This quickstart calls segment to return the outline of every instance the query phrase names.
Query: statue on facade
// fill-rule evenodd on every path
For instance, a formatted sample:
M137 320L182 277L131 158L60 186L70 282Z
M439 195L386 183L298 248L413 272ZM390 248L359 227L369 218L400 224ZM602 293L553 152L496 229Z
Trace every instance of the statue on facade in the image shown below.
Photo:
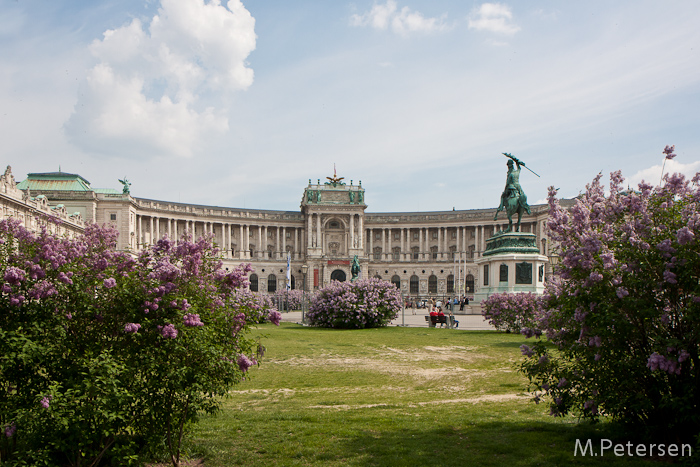
M321 190L318 190L316 193L316 201L317 203L321 203L322 198L322 194Z
M123 180L119 179L118 181L123 185L123 194L129 194L130 192L130 188L129 188L131 184L125 176Z
M358 191L358 202L359 204L363 203L364 193L363 191Z
M524 213L531 214L530 208L527 202L527 198L519 182L519 178L521 167L525 167L524 163L510 154L502 153L509 158L507 163L508 169L507 178L505 188L501 196L501 202L493 219L497 221L498 213L505 209L509 222L507 232L513 231L513 224L512 215L518 213L518 218L515 231L519 232L520 228L521 218Z
M314 196L314 192L311 190L307 190L307 202L312 203L313 201Z
M361 270L359 260L357 255L354 255L354 257L352 261L351 270L351 280L349 281L353 282L358 279Z
M349 191L349 196L350 204L353 204L355 201L355 193L353 191Z

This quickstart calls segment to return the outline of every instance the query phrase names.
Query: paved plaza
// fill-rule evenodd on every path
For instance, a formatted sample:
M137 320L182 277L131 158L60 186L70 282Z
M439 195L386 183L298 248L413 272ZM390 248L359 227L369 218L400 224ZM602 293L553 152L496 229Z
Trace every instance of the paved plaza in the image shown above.
M389 324L392 326L397 326L404 325L410 327L423 327L428 328L428 324L424 318L428 314L426 310L416 310L415 316L410 309L406 309L404 314L400 313L398 317ZM495 328L488 323L481 315L455 315L455 319L459 321L459 330L494 330ZM302 324L302 312L298 311L291 311L289 312L282 312L282 321Z

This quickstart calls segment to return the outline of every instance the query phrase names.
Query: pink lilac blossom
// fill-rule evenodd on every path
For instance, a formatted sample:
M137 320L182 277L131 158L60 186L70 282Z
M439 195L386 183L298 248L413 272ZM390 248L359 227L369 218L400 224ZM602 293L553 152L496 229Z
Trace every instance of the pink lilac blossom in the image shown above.
M255 364L251 359L244 355L240 355L237 360L238 365L239 367L242 372L246 372L249 368Z
M7 438L11 438L15 433L17 428L15 422L12 422L5 426L4 433Z
M268 317L269 321L274 324L274 325L279 326L282 317L281 313L276 310L272 310L269 314Z
M178 332L174 325L173 324L169 324L164 326L160 329L161 335L165 338L170 338L174 339L178 336Z
M41 399L40 404L43 408L48 409L50 406L50 402L52 398L51 396L46 396Z
M184 315L183 319L185 326L192 327L204 326L204 324L201 320L199 314L191 314L189 313Z
M138 323L127 323L124 328L124 331L128 333L137 333L141 327L142 326Z
M116 286L116 280L113 278L111 277L104 280L103 283L105 287L105 288L110 289Z

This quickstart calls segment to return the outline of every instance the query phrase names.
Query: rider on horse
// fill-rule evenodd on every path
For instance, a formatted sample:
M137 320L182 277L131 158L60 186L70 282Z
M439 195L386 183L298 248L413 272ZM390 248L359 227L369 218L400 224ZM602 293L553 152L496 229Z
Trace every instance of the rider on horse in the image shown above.
M509 159L507 163L508 169L506 184L505 188L501 196L501 202L496 212L496 217L493 219L496 220L498 213L504 209L507 205L507 201L513 198L517 199L517 205L521 208L523 212L531 213L529 205L527 203L527 198L519 182L519 178L521 167L526 165L524 163L512 155L504 153ZM517 164L517 168L513 167Z

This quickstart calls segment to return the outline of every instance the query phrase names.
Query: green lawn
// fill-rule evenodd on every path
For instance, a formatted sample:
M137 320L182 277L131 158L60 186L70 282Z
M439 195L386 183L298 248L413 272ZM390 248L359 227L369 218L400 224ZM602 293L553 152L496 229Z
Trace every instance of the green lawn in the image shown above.
M251 379L241 384L225 402L220 415L202 418L188 441L191 456L203 458L206 466L476 466L660 465L656 462L635 457L616 457L610 449L603 457L574 457L575 439L592 439L597 451L602 438L627 441L611 424L579 424L575 418L553 419L544 404L536 406L524 392L526 379L515 370L520 358L519 346L527 341L523 336L484 331L392 327L380 329L343 331L307 328L285 322L279 327L264 325L258 329L268 350L260 368L251 369Z

